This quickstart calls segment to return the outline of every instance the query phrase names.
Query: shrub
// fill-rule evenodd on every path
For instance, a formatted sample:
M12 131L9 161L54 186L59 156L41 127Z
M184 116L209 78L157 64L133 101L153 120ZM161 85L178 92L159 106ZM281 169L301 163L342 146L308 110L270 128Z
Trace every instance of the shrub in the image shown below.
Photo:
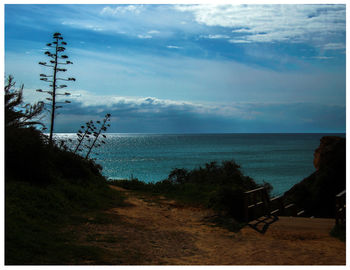
M256 188L260 186L265 186L270 193L272 186L264 181L263 185L258 185L252 178L243 175L238 164L233 161L225 161L220 164L216 162L211 162L206 164L202 167L189 171L187 169L177 168L171 171L167 179L154 183L145 183L136 179L128 180L118 180L110 181L111 184L120 186L129 189L154 193L164 195L177 201L194 205L200 205L212 208L226 215L234 218L238 221L242 221L244 213L244 192L248 190Z
M238 221L242 221L244 218L244 195L245 189L238 187L226 186L218 188L211 198L210 197L209 206L216 210L223 211L224 215L228 215L234 218Z

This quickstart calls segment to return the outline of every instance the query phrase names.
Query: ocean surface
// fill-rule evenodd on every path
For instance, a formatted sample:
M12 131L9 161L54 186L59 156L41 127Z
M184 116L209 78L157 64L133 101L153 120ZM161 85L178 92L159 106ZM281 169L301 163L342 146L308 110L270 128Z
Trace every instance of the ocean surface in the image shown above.
M319 145L321 136L332 135L345 137L345 134L215 134L176 134L172 135L166 134L115 134L109 133L105 139L106 143L93 151L91 157L96 158L96 162L103 166L103 174L110 179L128 179L135 177L145 182L155 182L165 179L173 168L182 168L193 169L212 161L220 162L226 160L233 160L240 165L243 173L251 177L258 183L269 182L274 188L272 192L275 195L281 194L316 170L313 166L313 153ZM72 133L59 133L55 136L61 139L72 139L75 146L77 135Z

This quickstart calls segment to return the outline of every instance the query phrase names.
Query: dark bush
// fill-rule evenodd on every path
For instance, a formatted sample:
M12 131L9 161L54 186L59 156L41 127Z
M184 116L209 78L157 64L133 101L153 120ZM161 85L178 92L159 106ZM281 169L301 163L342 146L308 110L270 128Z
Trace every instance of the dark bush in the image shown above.
M109 180L108 182L109 184L118 186L126 189L133 190L148 190L149 188L148 189L149 184L147 184L144 182L140 181L137 179L134 178L130 180Z
M173 170L169 173L168 180L174 183L184 183L188 181L188 171L185 169L177 169L177 168Z
M88 181L106 181L101 174L102 167L91 160L87 160L76 154L59 148L55 146L51 146L46 143L46 137L41 132L31 126L30 128L6 128L5 137L5 177L6 181L17 180L29 182L35 184L47 185L53 182L56 178L61 178L78 183L85 183Z
M232 217L239 221L243 220L244 202L244 192L248 190L256 188L260 186L265 186L270 193L272 186L268 183L263 182L263 185L259 185L251 178L242 174L240 167L233 161L225 161L220 164L216 162L211 162L206 164L202 167L189 171L187 169L177 168L171 171L167 179L154 183L145 183L136 179L128 180L118 180L110 181L110 183L116 185L129 189L155 193L164 195L177 201L194 205L200 205L212 208L224 214Z
M229 215L238 221L244 221L244 194L245 190L242 188L235 188L231 186L224 186L220 187L210 199L209 206L217 210L223 211L225 215Z
M50 155L44 142L43 136L39 131L34 128L6 128L5 133L5 179L7 180L16 178L16 179L29 181L35 183L42 183L50 181L52 165L49 158Z

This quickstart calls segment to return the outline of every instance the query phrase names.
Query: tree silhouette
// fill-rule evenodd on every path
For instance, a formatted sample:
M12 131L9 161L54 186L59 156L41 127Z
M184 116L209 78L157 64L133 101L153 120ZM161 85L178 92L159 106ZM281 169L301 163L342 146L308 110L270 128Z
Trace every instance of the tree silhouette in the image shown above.
M111 114L107 113L109 114L106 114L104 119L102 123L100 121L96 121L96 123L101 125L99 130L97 131L93 131L93 133L92 133L95 138L92 143L88 148L88 151L85 157L87 159L91 151L94 147L98 147L102 145L101 144L96 142L98 142L98 139L102 132L106 131L108 126L109 128L110 126L111 125L107 123L110 121ZM105 144L105 141L103 140L102 139L101 143ZM106 138L106 136L102 134L102 138ZM94 130L98 129L95 126Z
M68 70L60 66L65 65L74 64L70 61L64 59L68 59L68 56L63 54L65 50L64 46L68 44L62 40L63 38L60 33L57 32L53 34L53 42L46 45L52 49L45 52L45 54L50 58L49 63L45 62L39 62L40 65L51 68L52 70L52 75L40 74L40 80L50 83L51 90L45 91L41 89L37 89L36 91L46 93L52 97L46 98L50 103L49 103L51 115L50 127L49 144L52 145L52 138L54 127L55 113L56 109L63 107L56 104L63 103L70 103L70 101L66 100L62 102L57 101L57 96L68 96L71 94L68 92L60 93L56 90L68 87L65 84L57 85L57 81L75 81L75 78L61 78L57 77L57 72L65 72Z
M38 125L44 126L39 120L35 120L36 117L40 115L43 110L44 106L43 102L39 102L32 105L30 104L24 104L23 99L23 84L18 88L20 89L15 89L15 84L13 76L8 76L6 84L4 88L5 94L5 127L12 127L17 128L33 126Z
M90 122L86 122L86 126L81 126L81 130L80 128L77 134L78 138L78 143L74 150L74 154L75 153L78 151L82 151L82 149L80 147L82 144L85 138L87 138L89 142L90 140L91 142L90 138L91 132L93 132L96 128L92 120L88 121Z

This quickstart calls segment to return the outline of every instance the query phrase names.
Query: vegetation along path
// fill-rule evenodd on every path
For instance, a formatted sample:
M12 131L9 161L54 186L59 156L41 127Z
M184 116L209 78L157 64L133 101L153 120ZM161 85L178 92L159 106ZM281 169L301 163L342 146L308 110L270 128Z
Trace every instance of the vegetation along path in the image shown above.
M307 265L314 264L337 265L345 264L345 243L330 236L329 232L335 223L333 219L319 219L283 217L271 225L265 234L260 234L248 226L245 227L238 232L232 232L221 227L215 226L206 219L213 213L206 209L180 206L174 201L170 201L162 197L155 198L149 195L142 195L114 186L110 188L121 190L127 197L127 205L109 209L99 217L90 217L89 221L77 228L71 227L70 230L79 231L76 244L99 247L106 252L102 262L86 261L78 261L79 264L134 264L199 265Z

